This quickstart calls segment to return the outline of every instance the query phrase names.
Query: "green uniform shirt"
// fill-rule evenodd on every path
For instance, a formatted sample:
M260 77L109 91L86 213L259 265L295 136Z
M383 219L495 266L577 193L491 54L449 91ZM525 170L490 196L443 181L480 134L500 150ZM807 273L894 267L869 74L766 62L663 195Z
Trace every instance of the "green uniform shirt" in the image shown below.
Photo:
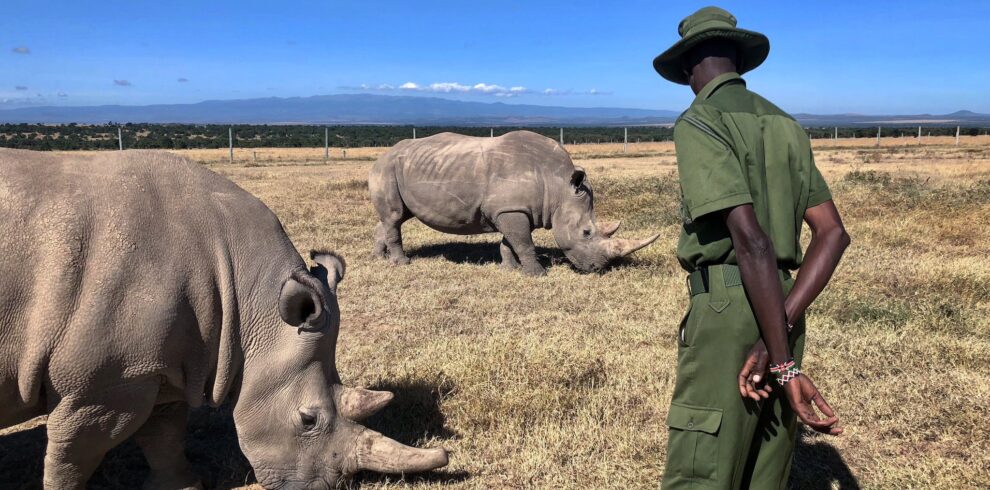
M684 223L677 250L678 258L683 268L689 272L710 264L737 263L727 226L717 211L745 204L752 204L761 227L772 241L780 268L796 270L803 260L799 240L805 210L831 199L830 191L814 163L810 142L802 127L790 116L762 97L748 90L743 79L737 73L726 73L709 82L675 124L674 135L682 197L681 214Z

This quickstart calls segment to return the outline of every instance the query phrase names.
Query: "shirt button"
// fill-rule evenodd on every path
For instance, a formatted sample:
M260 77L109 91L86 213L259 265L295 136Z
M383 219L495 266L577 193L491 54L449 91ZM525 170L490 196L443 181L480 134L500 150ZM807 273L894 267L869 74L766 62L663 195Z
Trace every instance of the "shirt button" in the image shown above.
M694 426L694 424L693 419L691 419L688 424L688 428L693 428Z

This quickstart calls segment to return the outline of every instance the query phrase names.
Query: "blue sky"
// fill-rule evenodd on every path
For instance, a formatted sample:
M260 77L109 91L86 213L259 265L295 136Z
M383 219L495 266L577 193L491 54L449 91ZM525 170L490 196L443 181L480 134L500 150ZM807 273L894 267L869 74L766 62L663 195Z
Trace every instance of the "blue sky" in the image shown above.
M307 2L160 1L50 2L5 2L0 17L0 108L40 105L139 104L197 102L201 100L362 92L439 96L471 100L549 105L683 109L692 99L689 89L666 82L652 70L651 59L675 41L678 21L709 2L589 1L410 2L343 1ZM771 55L764 65L746 76L750 87L791 112L838 113L944 113L962 109L990 113L990 61L985 36L990 29L990 2L847 2L836 0L828 2L722 2L717 4L735 13L741 27L762 31L771 38Z

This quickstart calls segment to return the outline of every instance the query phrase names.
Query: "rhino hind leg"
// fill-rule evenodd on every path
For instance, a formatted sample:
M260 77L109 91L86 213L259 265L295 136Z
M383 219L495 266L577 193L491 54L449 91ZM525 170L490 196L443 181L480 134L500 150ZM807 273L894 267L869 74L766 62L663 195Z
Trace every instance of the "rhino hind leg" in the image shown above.
M202 485L185 456L184 445L188 411L186 402L175 402L156 406L149 418L135 435L134 439L144 454L150 469L150 474L144 485L146 490L202 489Z
M501 247L503 262L507 255L514 255L513 259L517 258L520 266L526 274L536 276L546 275L546 271L537 259L535 248L532 238L532 227L530 219L526 214L518 212L501 213L495 220L498 231L503 234L503 243ZM505 267L512 267L511 263Z
M382 258L388 257L391 262L397 265L403 265L408 264L410 260L404 251L402 241L401 226L405 219L395 222L381 222L376 226L375 235L375 242L372 255Z
M369 180L370 197L380 220L375 230L372 255L381 258L388 258L395 264L408 264L410 260L403 251L401 228L402 224L413 216L402 200L395 177L388 172L384 172L376 166L373 170Z

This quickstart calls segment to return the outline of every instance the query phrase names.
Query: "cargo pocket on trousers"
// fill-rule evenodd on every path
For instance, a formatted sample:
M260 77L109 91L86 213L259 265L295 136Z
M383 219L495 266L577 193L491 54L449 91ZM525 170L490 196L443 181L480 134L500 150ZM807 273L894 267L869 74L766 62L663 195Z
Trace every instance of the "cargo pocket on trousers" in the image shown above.
M717 479L717 473L719 444L718 435L722 419L722 410L716 408L696 407L672 402L667 419L669 430L667 472L687 478L713 480Z

